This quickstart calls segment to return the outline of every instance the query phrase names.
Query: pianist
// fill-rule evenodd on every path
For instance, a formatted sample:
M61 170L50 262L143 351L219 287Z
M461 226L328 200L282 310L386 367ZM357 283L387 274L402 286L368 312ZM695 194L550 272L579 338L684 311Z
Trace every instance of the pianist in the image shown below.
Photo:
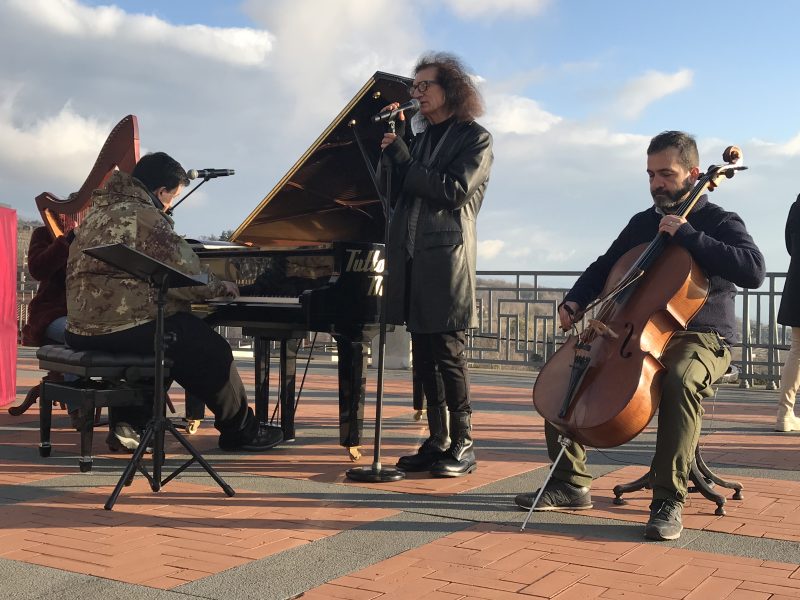
M424 56L418 61L410 94L421 102L418 117L426 128L406 145L402 124L396 133L386 133L382 141L384 171L391 168L392 200L394 208L387 249L389 274L386 298L404 300L389 302L387 321L396 324L405 324L411 333L414 368L422 382L428 403L427 416L430 435L415 455L401 457L397 467L407 471L428 471L435 476L463 476L475 470L476 462L472 440L468 372L465 358L466 328L478 326L475 305L476 271L476 219L482 203L493 159L491 134L473 120L482 113L482 100L472 80L457 57L443 53ZM444 398L437 392L436 369L443 379ZM449 413L449 440L447 425Z
M152 352L155 328L156 308L149 285L83 253L84 248L120 242L190 275L200 273L200 261L185 241L173 231L173 220L164 213L188 182L187 174L180 164L165 153L159 152L142 157L130 175L116 170L103 188L94 192L93 203L71 245L67 267L67 300L68 322L65 338L68 344L77 350L92 349L116 352L123 350L144 354ZM237 295L236 285L210 277L209 285L169 290L166 308L165 330L175 336L165 352L172 362L171 375L186 391L202 400L215 416L215 426L220 432L219 445L223 450L258 451L273 447L283 440L279 428L261 429L247 403L246 393L227 341L202 320L189 313L190 302L223 295Z

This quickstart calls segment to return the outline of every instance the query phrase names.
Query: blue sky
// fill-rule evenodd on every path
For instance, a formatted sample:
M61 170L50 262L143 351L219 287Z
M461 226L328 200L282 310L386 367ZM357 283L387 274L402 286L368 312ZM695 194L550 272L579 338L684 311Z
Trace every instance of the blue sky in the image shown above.
M45 189L64 196L80 185L110 127L126 113L138 114L143 150L167 150L189 167L237 168L237 176L205 186L176 213L178 230L195 236L237 227L375 70L409 74L415 58L425 50L449 50L461 56L480 80L488 111L481 121L494 134L496 162L479 222L480 269L579 270L605 249L633 213L649 205L644 153L649 137L665 129L683 129L697 136L703 166L719 161L722 150L732 142L742 146L750 170L723 184L711 199L742 215L767 258L769 271L783 271L789 263L783 244L783 225L788 208L800 189L793 177L800 157L796 25L800 20L800 3L780 1L719 3L564 0L406 0L342 0L150 1L8 0L0 6L0 53L21 58L0 64L0 201L13 205L24 216L34 216L33 197Z

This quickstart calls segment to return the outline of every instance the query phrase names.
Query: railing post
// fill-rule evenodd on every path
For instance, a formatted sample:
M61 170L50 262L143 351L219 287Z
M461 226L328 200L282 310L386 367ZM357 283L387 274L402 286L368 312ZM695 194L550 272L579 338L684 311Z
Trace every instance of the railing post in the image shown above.
M775 301L776 297L775 290L775 278L771 275L769 278L769 301L768 316L770 325L768 332L768 373L769 377L765 386L767 390L777 390L776 380L780 380L779 366L779 352L777 348L777 326L775 308Z

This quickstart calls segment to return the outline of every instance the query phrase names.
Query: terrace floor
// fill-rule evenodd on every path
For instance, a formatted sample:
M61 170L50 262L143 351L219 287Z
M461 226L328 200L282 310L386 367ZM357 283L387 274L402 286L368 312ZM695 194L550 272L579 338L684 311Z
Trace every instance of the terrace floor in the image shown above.
M526 513L513 506L513 495L538 488L548 471L541 418L534 412L530 399L533 374L472 370L473 425L480 468L470 476L439 480L417 473L395 483L366 484L349 481L344 474L352 465L338 444L336 370L331 364L312 364L297 409L297 440L259 455L219 452L211 419L190 439L237 493L228 499L201 468L194 466L154 494L141 474L124 490L112 512L102 507L122 472L127 456L105 452L104 433L96 432L94 471L83 475L77 468L78 434L69 430L66 411L54 410L53 455L39 458L37 407L16 418L0 410L0 599L57 598L105 599L264 599L303 598L464 600L471 599L680 599L783 600L800 597L800 435L772 432L777 392L726 385L707 403L702 445L704 458L719 474L743 482L744 498L726 503L727 516L714 515L715 504L692 493L684 511L684 531L679 541L655 543L642 538L650 498L646 490L627 495L627 506L612 505L612 486L644 475L653 452L654 436L651 428L623 447L588 451L594 481L592 511L535 513L524 532L519 530ZM412 452L427 435L424 423L412 419L410 373L386 372L381 463L392 466L400 455ZM32 349L18 349L17 402L41 375ZM365 454L359 465L371 465L376 373L369 374ZM168 436L168 467L180 464L181 447ZM239 368L252 394L253 363L241 359ZM178 417L183 414L180 388L173 389Z

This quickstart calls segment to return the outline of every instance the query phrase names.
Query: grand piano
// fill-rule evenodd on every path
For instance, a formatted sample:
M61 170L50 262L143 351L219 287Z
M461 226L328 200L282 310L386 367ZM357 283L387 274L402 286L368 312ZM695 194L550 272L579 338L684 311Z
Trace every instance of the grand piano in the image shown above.
M373 123L370 118L390 102L407 102L410 79L377 71L229 238L235 247L194 246L203 263L221 278L239 283L242 294L238 299L214 301L196 308L213 325L242 326L243 334L254 338L256 395L255 414L263 423L270 419L270 347L273 340L280 343L280 366L277 407L280 412L280 425L287 441L295 438L295 376L298 341L309 332L329 332L336 341L338 353L340 444L349 450L351 460L358 460L362 433L368 345L378 331L385 270L384 249L384 211L372 177L379 160L380 144L386 125Z

